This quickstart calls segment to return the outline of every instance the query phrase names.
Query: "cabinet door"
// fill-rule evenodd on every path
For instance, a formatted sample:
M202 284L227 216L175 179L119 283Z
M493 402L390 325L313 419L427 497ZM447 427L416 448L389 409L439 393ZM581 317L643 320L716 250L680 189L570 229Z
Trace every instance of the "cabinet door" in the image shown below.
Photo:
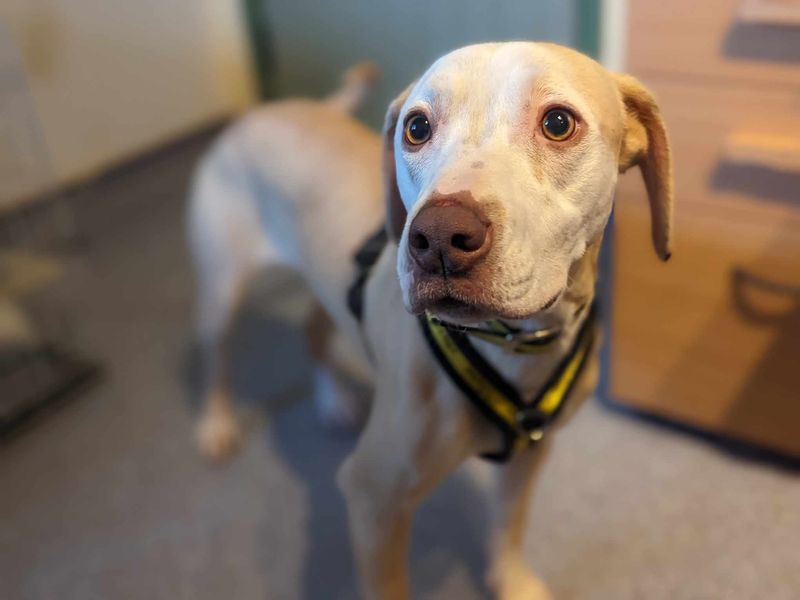
M615 221L610 394L620 402L656 414L754 442L800 456L800 173L793 169L800 157L792 144L800 117L798 98L793 93L741 88L717 88L650 79L646 81L658 97L671 133L676 175L676 237L672 261L661 265L650 248L649 219L643 186L633 173L623 176L619 190Z

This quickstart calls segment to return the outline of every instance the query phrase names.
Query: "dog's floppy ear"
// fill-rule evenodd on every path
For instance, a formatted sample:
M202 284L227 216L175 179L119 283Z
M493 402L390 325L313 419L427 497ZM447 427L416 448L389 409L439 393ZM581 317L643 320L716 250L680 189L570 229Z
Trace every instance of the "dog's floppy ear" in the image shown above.
M663 120L653 95L636 78L622 74L616 74L615 77L625 109L625 130L619 157L619 169L621 173L633 166L639 166L644 180L650 205L652 237L656 252L660 259L666 261L671 257L673 197L673 182L672 161L668 138Z
M401 237L407 216L407 212L401 198L396 177L396 167L394 151L394 138L400 111L414 84L411 84L396 98L390 104L385 117L383 131L382 165L384 182L384 189L386 208L386 227L390 238L396 241Z

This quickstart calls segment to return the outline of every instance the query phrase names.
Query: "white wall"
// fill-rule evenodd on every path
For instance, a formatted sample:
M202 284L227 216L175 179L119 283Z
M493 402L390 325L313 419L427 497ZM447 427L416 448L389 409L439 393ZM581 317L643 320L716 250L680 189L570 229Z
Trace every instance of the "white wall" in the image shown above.
M51 161L56 183L79 179L218 117L240 109L253 100L248 54L239 16L239 0L1 0L0 19L21 56L36 112Z

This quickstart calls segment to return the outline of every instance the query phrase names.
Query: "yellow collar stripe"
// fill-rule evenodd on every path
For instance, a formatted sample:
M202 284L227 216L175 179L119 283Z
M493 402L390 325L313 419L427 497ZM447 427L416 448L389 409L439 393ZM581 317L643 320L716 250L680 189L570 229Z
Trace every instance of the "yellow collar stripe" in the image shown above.
M589 344L585 343L579 345L576 352L572 356L566 368L556 382L546 390L541 400L538 405L539 410L546 414L550 415L554 414L563 403L586 358L590 348Z
M501 417L507 424L515 426L516 420L517 407L501 392L478 371L453 340L448 330L443 326L429 318L428 323L431 333L440 350L452 367L492 411Z

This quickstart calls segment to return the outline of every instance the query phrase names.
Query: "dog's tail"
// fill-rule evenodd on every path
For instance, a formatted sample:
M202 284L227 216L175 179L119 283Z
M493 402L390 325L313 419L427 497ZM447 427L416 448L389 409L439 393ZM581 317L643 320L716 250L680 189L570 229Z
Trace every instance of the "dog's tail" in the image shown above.
M371 90L379 74L377 66L371 62L362 62L351 67L343 74L341 86L325 99L326 103L344 112L353 113L361 106Z

